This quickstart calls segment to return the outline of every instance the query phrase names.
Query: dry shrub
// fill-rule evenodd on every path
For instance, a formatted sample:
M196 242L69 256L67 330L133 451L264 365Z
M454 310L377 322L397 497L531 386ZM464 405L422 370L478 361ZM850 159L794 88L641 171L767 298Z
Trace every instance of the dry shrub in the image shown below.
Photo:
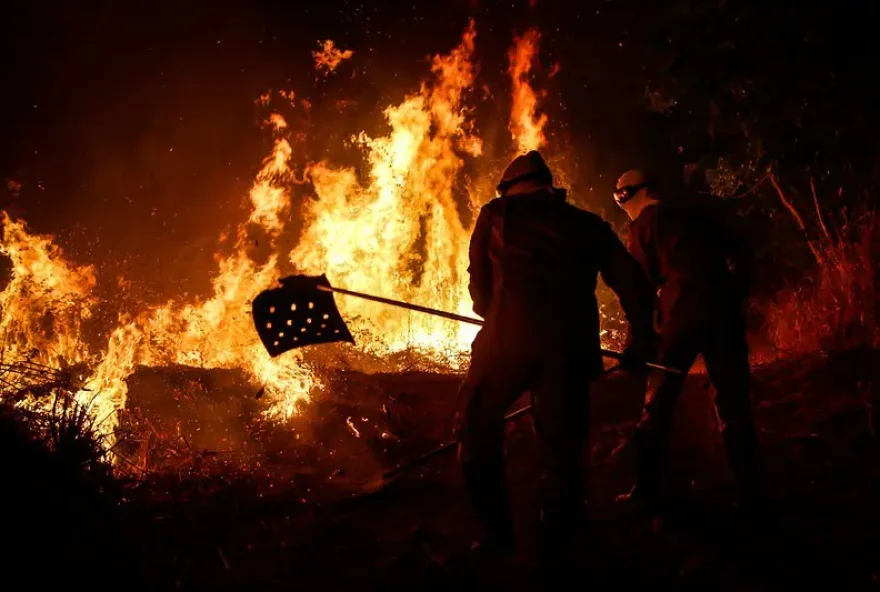
M825 352L880 346L880 298L877 294L879 280L878 265L880 261L880 212L866 209L854 214L844 215L844 220L836 232L826 232L821 239L812 242L817 258L817 265L802 284L776 298L768 310L768 336L772 344L780 353L797 354L820 351Z
M10 581L27 581L35 589L46 589L86 587L97 590L111 582L118 582L132 567L126 555L132 545L124 536L124 525L120 511L121 489L112 476L109 465L102 459L104 452L95 436L91 422L81 405L74 403L64 394L57 394L57 398L46 413L31 412L14 407L0 398L0 462L3 486L0 490L0 514L6 546L0 560L0 569ZM101 564L97 571L86 566Z

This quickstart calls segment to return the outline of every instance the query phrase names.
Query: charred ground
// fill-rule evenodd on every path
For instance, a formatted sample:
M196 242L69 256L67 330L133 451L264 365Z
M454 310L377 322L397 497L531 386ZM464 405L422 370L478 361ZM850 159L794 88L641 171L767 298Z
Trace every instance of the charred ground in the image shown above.
M466 560L475 525L467 512L453 455L441 456L374 494L360 495L369 478L448 439L452 399L460 377L412 373L388 375L339 375L334 398L316 403L309 420L318 448L305 453L302 446L272 446L262 437L263 459L243 465L233 453L208 449L210 442L192 441L207 424L177 424L186 470L165 470L126 484L96 470L99 463L55 440L37 440L10 410L3 418L6 513L17 528L6 529L9 540L18 542L19 557L4 573L28 576L28 566L49 559L62 570L39 576L95 583L87 558L102 557L102 577L119 577L148 589L287 589L294 584L303 590L355 586L363 589L446 588L471 585L475 578L523 590L535 586L528 562L512 570ZM769 363L756 368L756 416L767 461L774 510L772 522L753 532L737 521L705 374L691 375L677 421L673 485L676 502L661 526L647 522L613 500L630 485L631 459L627 442L639 404L638 378L622 375L609 377L593 393L594 434L591 449L591 525L582 547L587 581L614 587L639 584L725 589L784 589L819 582L855 590L877 586L880 515L878 511L877 354L868 350ZM538 472L528 418L510 425L507 441L509 478L515 494L521 538L528 555L535 526L535 483ZM169 369L165 375L204 417L218 417L187 371ZM235 429L250 431L240 409ZM359 437L347 424L358 417Z

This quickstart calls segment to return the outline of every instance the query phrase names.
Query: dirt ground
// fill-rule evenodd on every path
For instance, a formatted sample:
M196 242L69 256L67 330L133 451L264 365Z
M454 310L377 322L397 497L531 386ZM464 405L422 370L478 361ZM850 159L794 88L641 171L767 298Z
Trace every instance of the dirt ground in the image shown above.
M281 433L237 433L231 418L245 413L240 409L215 412L199 470L167 470L125 488L125 499L113 512L117 565L96 557L92 570L99 574L121 572L129 588L209 590L450 589L494 585L508 589L552 589L563 587L539 578L533 566L538 467L529 415L510 424L507 441L508 478L513 492L523 553L519 561L503 566L476 561L468 550L477 533L465 502L454 456L444 453L375 492L365 493L365 485L388 469L450 438L452 403L460 377L417 373L369 376L350 373L339 377L329 398L316 402L300 424ZM590 520L579 544L584 567L573 585L612 589L651 584L683 589L786 590L811 584L849 590L880 589L880 496L875 416L880 362L874 352L852 352L845 355L778 362L756 368L755 406L772 499L772 519L758 528L747 527L736 512L706 375L691 374L680 406L673 450L673 506L662 521L648 521L613 499L632 484L632 451L628 444L641 393L637 379L618 372L594 388L590 460ZM245 457L214 449L246 438L253 442ZM150 414L145 398L137 412ZM200 438L196 426L187 440Z

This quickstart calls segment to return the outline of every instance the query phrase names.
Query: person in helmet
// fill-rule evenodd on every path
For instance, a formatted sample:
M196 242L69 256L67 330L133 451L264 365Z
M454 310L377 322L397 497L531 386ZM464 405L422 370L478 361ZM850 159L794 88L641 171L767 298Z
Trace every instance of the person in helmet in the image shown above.
M682 374L653 372L648 376L645 400L634 438L637 457L636 485L630 495L656 509L662 498L662 484L675 406L687 373L699 354L703 356L710 379L716 391L715 401L731 471L739 487L742 503L754 507L761 499L757 441L749 397L750 370L744 309L744 302L751 280L751 256L742 242L734 238L729 226L719 219L711 209L685 200L661 199L656 177L642 170L630 170L619 178L614 194L615 202L630 216L629 249L659 293L656 323L660 340L657 363L680 369Z
M475 312L486 320L472 345L471 364L461 390L456 424L461 464L466 485L485 528L484 548L504 554L515 554L514 529L505 483L503 448L505 411L526 391L532 394L534 423L543 453L541 550L543 559L562 559L584 500L581 455L587 434L588 388L603 370L600 347L598 307L595 294L598 274L616 292L630 325L629 355L646 357L654 348L652 319L655 291L608 223L598 216L566 203L566 191L553 187L551 171L539 153L533 150L512 160L497 187L499 196L480 209L469 246L469 289Z

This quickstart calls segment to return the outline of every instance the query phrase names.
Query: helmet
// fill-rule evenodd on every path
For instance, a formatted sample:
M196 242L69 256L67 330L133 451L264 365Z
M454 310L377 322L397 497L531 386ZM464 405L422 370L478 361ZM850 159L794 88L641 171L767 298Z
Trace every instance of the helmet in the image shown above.
M531 179L544 182L549 186L552 186L552 174L548 166L539 152L532 150L525 154L516 157L508 166L503 173L502 178L497 187L498 192L503 195L508 189L517 183Z
M619 177L613 195L615 200L618 205L622 205L628 201L643 188L651 189L655 189L657 185L656 178L652 173L638 169L631 169Z

